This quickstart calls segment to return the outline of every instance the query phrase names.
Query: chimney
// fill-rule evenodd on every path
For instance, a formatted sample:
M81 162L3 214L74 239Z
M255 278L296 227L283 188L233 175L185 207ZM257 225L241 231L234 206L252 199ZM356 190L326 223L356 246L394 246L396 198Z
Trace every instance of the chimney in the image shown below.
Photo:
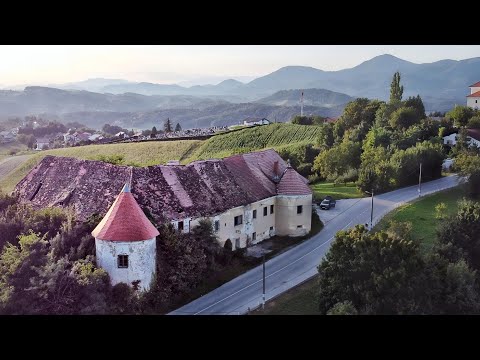
M273 174L273 179L271 179L275 182L278 182L280 180L279 167L278 161L275 161L274 163L273 170L274 176Z

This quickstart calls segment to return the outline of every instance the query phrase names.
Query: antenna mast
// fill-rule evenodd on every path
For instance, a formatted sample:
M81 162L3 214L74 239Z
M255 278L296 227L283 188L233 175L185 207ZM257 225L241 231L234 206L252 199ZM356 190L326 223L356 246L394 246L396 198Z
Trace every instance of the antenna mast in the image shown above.
M303 117L303 106L304 100L303 102L304 98L303 100L304 93L302 89L301 98L301 117Z

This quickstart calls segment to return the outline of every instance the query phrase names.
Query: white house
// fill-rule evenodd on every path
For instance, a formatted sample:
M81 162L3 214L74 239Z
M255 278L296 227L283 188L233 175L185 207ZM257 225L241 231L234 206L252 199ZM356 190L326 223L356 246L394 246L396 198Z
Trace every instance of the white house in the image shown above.
M48 138L38 138L37 141L35 150L41 150L48 149L50 141Z
M479 82L469 86L471 93L467 97L467 106L473 109L480 109L480 80Z
M243 121L244 126L267 125L271 123L268 119L264 118L248 118Z
M471 146L475 146L480 148L480 129L467 129L467 141L470 147ZM458 133L454 133L447 136L443 137L443 142L445 145L454 146L456 145L458 136Z

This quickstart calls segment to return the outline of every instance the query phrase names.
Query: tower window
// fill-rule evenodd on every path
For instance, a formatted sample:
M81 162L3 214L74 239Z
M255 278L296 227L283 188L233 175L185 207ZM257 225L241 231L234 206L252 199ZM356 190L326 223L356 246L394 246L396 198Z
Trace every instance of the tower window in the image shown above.
M297 214L302 214L303 212L303 207L302 205L298 205L297 208Z
M257 210L253 210L253 219L256 219L257 217Z
M118 255L117 261L118 265L118 268L128 268L128 255Z
M268 208L266 207L264 207L263 211L263 215L266 216L267 216Z
M183 221L179 221L178 224L178 229L179 231L183 231L184 229L184 223Z
M218 232L220 227L219 220L215 220L214 226L215 232Z
M274 212L274 205L270 205L270 214L273 214Z
M256 241L256 232L253 232L252 235L252 241Z

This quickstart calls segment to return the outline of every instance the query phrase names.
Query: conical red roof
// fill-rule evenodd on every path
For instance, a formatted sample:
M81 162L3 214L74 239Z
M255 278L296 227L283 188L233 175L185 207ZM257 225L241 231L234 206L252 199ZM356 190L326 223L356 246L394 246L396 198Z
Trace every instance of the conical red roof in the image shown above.
M302 177L293 168L289 167L285 171L280 181L277 186L277 194L282 195L308 195L313 193Z
M127 184L126 184L102 220L92 232L92 235L97 239L113 241L140 241L155 238L159 233L158 231L147 218L131 193Z

